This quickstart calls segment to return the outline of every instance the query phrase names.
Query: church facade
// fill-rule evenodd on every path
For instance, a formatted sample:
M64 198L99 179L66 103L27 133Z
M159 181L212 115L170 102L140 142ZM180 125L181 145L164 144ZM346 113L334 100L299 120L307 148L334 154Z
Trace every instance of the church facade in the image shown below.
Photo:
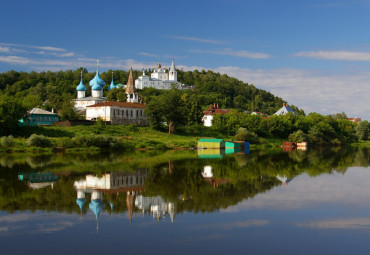
M163 69L161 65L159 62L157 68L154 68L152 74L151 72L151 77L150 77L143 72L143 75L138 77L139 78L135 80L135 87L138 89L143 89L148 87L152 87L158 89L171 89L173 85L177 88L181 88L181 83L177 81L177 72L175 66L174 59L172 59L172 63L170 69L167 71L164 67Z
M147 118L145 114L145 104L139 103L139 97L134 85L132 72L132 68L130 68L129 76L125 92L127 96L126 102L112 101L107 101L99 102L95 104L86 106L86 120L94 120L101 119L105 121L111 122L111 124L124 124L122 125L135 124L141 126L147 126Z

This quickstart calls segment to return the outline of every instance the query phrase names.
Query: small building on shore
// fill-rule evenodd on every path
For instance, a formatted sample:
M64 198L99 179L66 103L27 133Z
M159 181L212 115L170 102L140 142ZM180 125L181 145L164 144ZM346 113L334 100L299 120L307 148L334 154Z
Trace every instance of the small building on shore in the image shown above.
M19 120L19 125L22 126L34 126L49 125L53 125L54 122L56 122L60 121L60 118L56 113L48 111L38 108L33 108L27 112L27 116Z

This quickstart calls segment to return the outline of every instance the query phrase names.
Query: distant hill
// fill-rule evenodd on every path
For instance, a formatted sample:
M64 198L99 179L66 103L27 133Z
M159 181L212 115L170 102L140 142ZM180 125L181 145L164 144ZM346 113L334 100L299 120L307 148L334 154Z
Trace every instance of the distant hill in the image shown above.
M191 85L195 85L196 91L201 99L201 103L204 107L218 102L220 108L236 108L242 111L256 111L266 113L270 115L277 111L285 101L269 92L255 87L254 85L246 83L224 74L223 75L211 71L197 70L184 72L178 69L178 81L185 84ZM61 108L64 101L76 98L76 86L80 83L81 71L83 72L83 82L87 88L86 95L90 95L91 91L89 85L89 81L94 77L95 72L88 73L85 68L79 68L75 70L71 70L54 72L21 72L11 71L0 73L0 89L2 93L22 99L26 98L32 107L40 106L47 102L46 108L53 108L57 110ZM120 70L113 70L113 79L115 84L126 84L128 77L128 72ZM101 77L108 84L112 81L112 69L106 72L102 72ZM133 74L135 78L141 75L141 71L135 70ZM107 95L107 90L108 85L104 87L104 95ZM148 69L145 73L150 74L152 70ZM298 110L296 107L292 106L294 110Z

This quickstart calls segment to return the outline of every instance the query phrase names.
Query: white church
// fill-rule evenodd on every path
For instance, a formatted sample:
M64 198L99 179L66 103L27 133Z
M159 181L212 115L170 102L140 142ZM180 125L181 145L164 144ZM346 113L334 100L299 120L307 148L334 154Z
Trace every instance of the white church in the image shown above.
M143 70L143 75L138 77L135 81L135 85L136 89L143 89L148 87L152 87L158 89L171 89L173 83L176 88L181 88L181 83L177 81L177 72L175 66L174 59L172 59L172 63L170 69L167 71L164 67L163 69L161 65L159 62L157 68L154 68L152 73L150 78Z

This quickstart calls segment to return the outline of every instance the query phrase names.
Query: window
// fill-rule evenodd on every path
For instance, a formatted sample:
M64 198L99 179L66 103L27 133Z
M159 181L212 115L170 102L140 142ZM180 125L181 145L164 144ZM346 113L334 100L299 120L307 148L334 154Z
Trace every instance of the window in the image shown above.
M133 116L133 110L131 110L131 116Z
M128 111L129 110L126 110L126 114L127 118L129 114Z

